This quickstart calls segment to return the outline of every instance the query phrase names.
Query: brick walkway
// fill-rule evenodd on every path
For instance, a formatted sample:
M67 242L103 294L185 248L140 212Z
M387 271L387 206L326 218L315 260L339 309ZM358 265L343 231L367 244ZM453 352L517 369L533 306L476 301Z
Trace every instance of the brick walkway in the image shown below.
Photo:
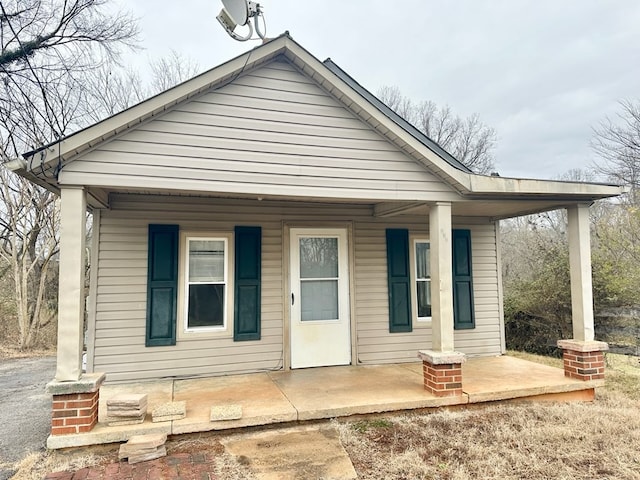
M214 455L207 453L198 453L194 454L184 453L178 453L154 460L131 465L126 462L115 463L100 467L86 468L73 472L59 472L48 474L44 480L170 480L213 480L217 477L213 474L215 469Z

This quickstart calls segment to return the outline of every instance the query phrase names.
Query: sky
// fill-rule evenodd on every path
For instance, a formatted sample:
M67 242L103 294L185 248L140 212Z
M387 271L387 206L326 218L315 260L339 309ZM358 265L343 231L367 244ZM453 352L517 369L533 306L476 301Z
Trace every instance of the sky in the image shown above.
M589 146L593 128L608 117L615 120L623 99L640 100L640 2L633 0L503 0L439 0L323 0L319 1L287 0L261 0L269 38L287 32L320 61L329 57L374 94L382 86L397 86L403 94L416 101L431 100L440 106L449 105L454 113L464 117L478 112L482 121L497 130L498 142L494 152L496 167L501 176L536 178L557 178L573 169L586 169L599 160ZM142 51L124 58L144 71L147 61L169 55L172 50L196 62L202 71L212 68L258 45L258 41L238 42L228 36L215 18L222 6L221 0L116 0L140 19Z

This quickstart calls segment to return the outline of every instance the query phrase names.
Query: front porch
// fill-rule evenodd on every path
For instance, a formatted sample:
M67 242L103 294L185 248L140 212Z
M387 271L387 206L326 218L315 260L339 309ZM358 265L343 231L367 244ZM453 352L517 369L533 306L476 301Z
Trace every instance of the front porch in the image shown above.
M123 442L133 435L148 433L165 433L171 435L322 419L354 415L477 404L485 402L516 400L548 400L555 401L578 400L593 400L595 388L604 385L604 380L579 380L566 377L563 370L507 356L472 358L463 365L462 396L437 397L424 389L423 364L415 363L374 366L349 366L280 371L221 377L190 379L170 379L151 382L113 385L105 384L100 389L99 422L91 432L65 435L53 435L48 438L47 447L53 449L89 445ZM143 424L111 427L103 423L106 409L106 400L120 393L144 393L148 395L149 412L157 405L168 402L185 400L187 404L186 419L152 423L150 413ZM211 406L241 405L243 415L238 420L210 421Z

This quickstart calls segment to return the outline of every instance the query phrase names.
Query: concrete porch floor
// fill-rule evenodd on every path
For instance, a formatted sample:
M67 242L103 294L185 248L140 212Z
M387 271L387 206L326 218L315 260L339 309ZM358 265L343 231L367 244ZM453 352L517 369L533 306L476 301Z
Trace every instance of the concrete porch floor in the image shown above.
M595 387L603 386L603 380L585 382L565 377L563 370L507 356L483 358L472 358L463 365L463 395L454 397L436 397L423 389L422 363L399 364L375 366L351 366L268 372L233 376L190 379L170 379L151 382L109 385L108 380L100 389L99 423L90 433L49 436L47 446L52 449L127 441L133 435L149 433L165 433L171 435L339 417L343 416L471 404L494 401L517 400L593 400ZM120 393L144 393L148 395L148 416L143 424L111 427L104 423L106 413L106 400ZM152 423L150 413L157 404L185 400L187 406L186 419ZM242 416L239 420L209 421L211 406L231 405L242 405Z

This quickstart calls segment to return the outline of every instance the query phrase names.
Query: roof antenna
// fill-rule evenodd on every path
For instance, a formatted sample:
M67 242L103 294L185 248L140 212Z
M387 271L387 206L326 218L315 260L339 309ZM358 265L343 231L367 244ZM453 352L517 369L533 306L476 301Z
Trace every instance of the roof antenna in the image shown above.
M266 33L266 24L261 7L258 3L248 0L222 0L223 7L216 18L230 36L236 40L241 41L246 41L252 39L255 25L255 31L260 39L264 40ZM233 32L239 26L249 26L249 32L244 36ZM261 17L263 29L261 29L258 17Z

